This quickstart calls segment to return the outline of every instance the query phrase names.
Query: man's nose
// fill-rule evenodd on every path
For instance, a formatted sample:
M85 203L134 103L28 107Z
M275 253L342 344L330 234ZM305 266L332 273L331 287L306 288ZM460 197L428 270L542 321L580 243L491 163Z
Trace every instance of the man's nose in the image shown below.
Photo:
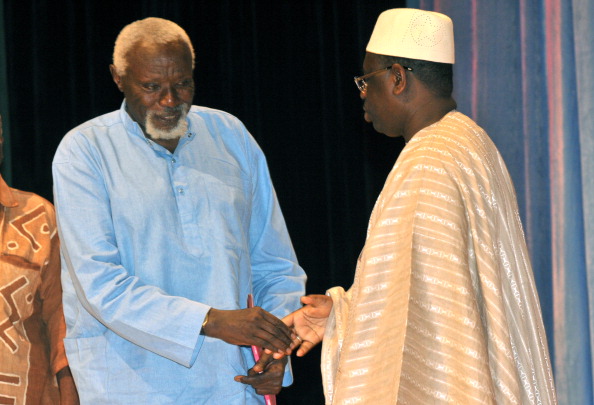
M180 102L179 98L176 93L175 90L171 89L164 89L161 95L160 100L160 105L164 106L165 107L174 107L179 106Z

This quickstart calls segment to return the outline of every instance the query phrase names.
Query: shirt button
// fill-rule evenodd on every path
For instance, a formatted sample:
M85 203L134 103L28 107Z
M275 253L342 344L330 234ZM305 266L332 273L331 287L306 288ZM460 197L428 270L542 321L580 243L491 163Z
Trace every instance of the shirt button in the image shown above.
M183 195L184 193L184 189L183 188L179 188L178 190L179 194Z
M174 157L172 160L171 158L171 163L174 164L176 163L176 159Z

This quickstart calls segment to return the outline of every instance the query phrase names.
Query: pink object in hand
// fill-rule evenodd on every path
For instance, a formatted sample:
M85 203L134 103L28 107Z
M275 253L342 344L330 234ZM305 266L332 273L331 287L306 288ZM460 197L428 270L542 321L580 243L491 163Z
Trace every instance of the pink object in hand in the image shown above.
M253 355L254 358L256 362L259 360L262 348L252 345L251 347ZM274 395L264 395L266 405L276 405L276 396ZM254 303L252 294L248 294L247 305L248 309L254 306Z

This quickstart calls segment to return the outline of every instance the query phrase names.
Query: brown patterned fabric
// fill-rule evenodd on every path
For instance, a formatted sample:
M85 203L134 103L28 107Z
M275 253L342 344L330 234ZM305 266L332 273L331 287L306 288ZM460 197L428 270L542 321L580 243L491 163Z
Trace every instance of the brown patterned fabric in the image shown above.
M61 296L59 245L53 206L46 200L34 194L9 188L0 176L0 368L0 404L59 404L59 394L55 374L68 364L62 342L66 331L62 307Z

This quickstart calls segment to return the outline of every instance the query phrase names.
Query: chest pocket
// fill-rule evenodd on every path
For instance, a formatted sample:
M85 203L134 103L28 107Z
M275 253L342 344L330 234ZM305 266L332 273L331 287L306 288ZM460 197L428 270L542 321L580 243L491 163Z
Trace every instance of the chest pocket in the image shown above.
M201 173L195 205L197 222L202 234L213 239L227 248L244 246L248 226L247 213L249 208L251 191L251 184L239 169L225 162L214 159L210 159L209 164L209 173Z

